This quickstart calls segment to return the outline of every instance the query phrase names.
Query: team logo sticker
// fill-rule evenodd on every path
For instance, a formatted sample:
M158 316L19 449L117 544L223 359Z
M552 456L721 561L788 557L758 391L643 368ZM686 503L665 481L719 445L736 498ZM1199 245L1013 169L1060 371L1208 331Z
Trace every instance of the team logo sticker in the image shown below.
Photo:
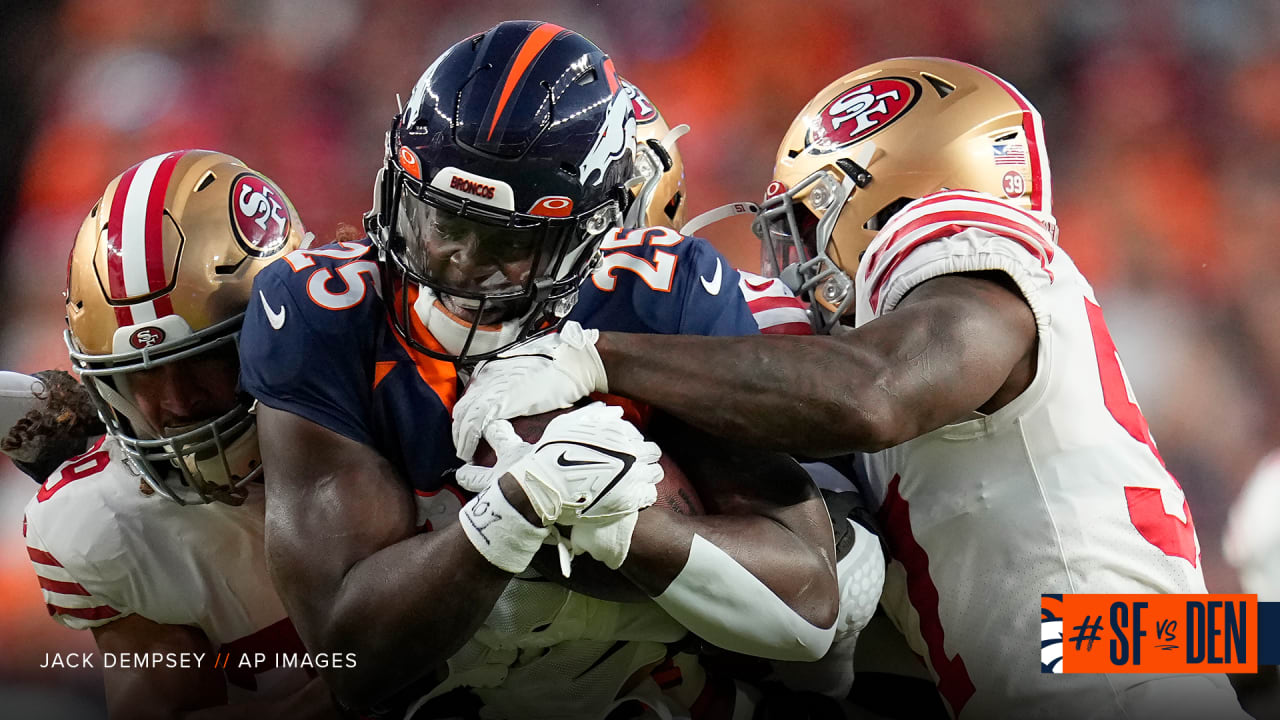
M572 214L573 204L572 199L566 196L545 196L536 201L528 213L532 215L546 217L567 217Z
M251 255L259 257L272 255L284 246L290 231L290 222L283 195L275 186L256 174L246 173L239 176L233 184L230 202L230 211L237 238L243 248Z
M812 153L827 152L860 141L886 128L912 108L920 97L921 86L910 78L886 77L862 83L836 96L816 116L811 118L805 144Z
M1002 188L1006 197L1011 198L1021 197L1024 193L1026 188L1025 179L1022 174L1016 171L1010 171L1005 173L1002 179Z
M765 192L765 201L782 194L788 190L787 186L783 183L774 179L767 186Z
M646 124L655 120L658 116L657 110L650 100L636 86L626 83L627 88L632 92L632 106L637 124Z
M1062 594L1041 594L1041 617L1042 640L1041 657L1041 673L1062 674L1063 645Z
M579 181L584 187L601 184L610 165L635 149L636 119L632 107L632 99L634 95L629 89L623 88L614 94L606 111L606 117L599 129L594 143L580 164L578 170Z
M399 148L398 157L398 161L402 168L410 175L416 179L422 180L422 166L420 161L416 154L408 147L403 146Z
M161 344L165 340L166 334L163 329L156 327L144 327L137 330L130 336L129 341L134 348L140 350Z

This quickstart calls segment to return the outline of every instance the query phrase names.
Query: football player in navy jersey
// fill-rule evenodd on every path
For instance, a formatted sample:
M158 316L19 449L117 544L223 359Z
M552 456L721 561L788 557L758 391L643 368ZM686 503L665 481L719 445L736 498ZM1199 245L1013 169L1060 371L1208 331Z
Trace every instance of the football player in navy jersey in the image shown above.
M690 631L729 650L787 659L820 658L832 640L838 605L831 526L821 497L805 473L789 458L738 448L723 451L732 487L712 472L696 486L712 515L692 517L653 507L660 452L613 408L595 403L552 419L537 442L525 444L507 423L494 423L486 437L496 450L497 467L459 469L450 436L450 412L458 396L458 370L575 318L581 328L717 335L757 332L734 272L710 245L663 228L619 230L633 204L636 144L633 99L603 52L575 32L541 22L504 22L449 49L426 70L390 130L365 239L294 252L259 276L242 340L242 387L256 397L268 496L267 549L273 577L300 634L313 652L353 652L356 666L322 670L342 702L355 708L389 707L404 699L469 686L495 715L534 717L603 715L623 694L660 704L635 683ZM558 547L565 570L594 558L612 568L657 602L619 604L571 593L528 570L544 543Z

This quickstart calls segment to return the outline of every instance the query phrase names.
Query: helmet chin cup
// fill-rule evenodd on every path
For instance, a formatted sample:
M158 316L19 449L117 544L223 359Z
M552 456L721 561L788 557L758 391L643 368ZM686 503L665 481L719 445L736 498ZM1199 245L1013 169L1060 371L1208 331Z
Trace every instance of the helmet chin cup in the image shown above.
M793 263L783 268L778 277L793 293L798 293L803 285L799 269L799 263Z

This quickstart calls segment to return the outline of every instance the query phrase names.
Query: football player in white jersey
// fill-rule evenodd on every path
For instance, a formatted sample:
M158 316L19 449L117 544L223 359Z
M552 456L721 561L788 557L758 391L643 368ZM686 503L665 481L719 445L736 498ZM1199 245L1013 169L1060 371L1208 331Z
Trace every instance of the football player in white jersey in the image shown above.
M860 68L824 88L801 112L784 138L756 227L765 245L765 271L779 276L810 302L812 323L825 337L700 338L602 333L586 343L568 343L550 335L482 365L454 414L455 443L467 457L488 420L558 408L599 389L635 398L716 434L817 457L862 451L869 487L894 557L881 603L928 665L952 714L958 717L1240 717L1239 706L1224 676L1043 675L1037 657L1040 593L1205 593L1195 530L1181 489L1162 463L1142 414L1133 400L1092 289L1058 243L1042 124L1036 109L1010 84L974 66L938 58L901 58Z
M24 531L28 552L52 618L71 629L91 629L102 654L108 706L112 717L330 717L336 712L328 690L311 670L275 667L282 653L297 659L304 650L270 582L263 550L264 511L254 418L248 401L236 391L236 344L253 279L264 266L298 247L304 231L294 208L273 183L229 155L203 150L169 152L143 161L112 181L82 224L70 257L66 337L73 364L84 380L83 395L69 378L48 377L36 403L6 437L5 452L24 462L48 460L50 450L66 440L79 447L49 475L25 510ZM58 424L69 407L83 409L87 396L106 425L106 433L85 447L85 428ZM135 652L163 659L151 667L132 662ZM131 661L107 665L106 655Z
M1228 562L1236 569L1243 592L1256 594L1260 602L1280 602L1280 529L1273 520L1274 509L1280 502L1280 450L1274 450L1263 458L1247 480L1230 510L1223 540L1224 553ZM1257 676L1240 675L1233 678L1246 708L1257 717L1280 717L1280 677L1275 666L1260 667Z

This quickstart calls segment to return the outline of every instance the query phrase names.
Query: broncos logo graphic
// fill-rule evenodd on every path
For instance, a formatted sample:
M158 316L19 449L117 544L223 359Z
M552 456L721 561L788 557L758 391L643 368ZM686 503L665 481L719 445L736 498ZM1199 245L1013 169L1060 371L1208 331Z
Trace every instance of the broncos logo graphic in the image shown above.
M632 104L633 93L627 86L622 86L612 97L605 119L598 132L597 137L591 148L580 164L578 177L583 186L601 184L610 164L635 148L636 122Z
M1042 632L1041 673L1062 673L1063 643L1062 594L1042 594L1041 623Z

